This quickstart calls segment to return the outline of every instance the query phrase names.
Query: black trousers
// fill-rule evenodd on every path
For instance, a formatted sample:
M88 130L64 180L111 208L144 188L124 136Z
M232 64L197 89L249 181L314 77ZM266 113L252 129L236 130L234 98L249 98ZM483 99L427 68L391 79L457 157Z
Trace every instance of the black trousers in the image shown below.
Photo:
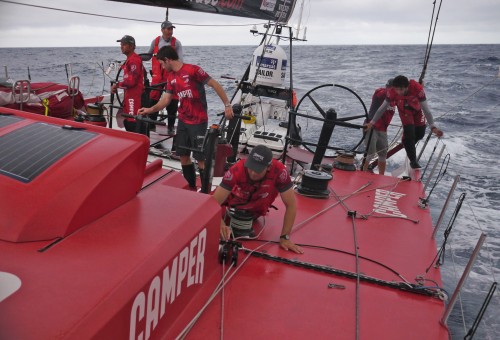
M402 141L408 157L411 162L416 161L417 156L416 155L416 149L415 144L425 136L426 126L416 126L413 124L403 125L403 137Z

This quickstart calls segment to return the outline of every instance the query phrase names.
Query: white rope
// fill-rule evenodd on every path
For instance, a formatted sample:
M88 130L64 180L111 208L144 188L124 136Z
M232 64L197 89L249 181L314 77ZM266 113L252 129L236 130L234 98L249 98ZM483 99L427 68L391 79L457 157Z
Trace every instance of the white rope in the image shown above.
M235 275L243 266L243 265L251 256L253 252L257 251L263 247L268 244L273 244L270 242L266 242L256 248L252 250L247 249L243 247L240 249L250 251L238 267L234 270L233 270L231 275L226 279L231 270L235 265L231 264L228 270L217 286L212 294L204 305L191 321L187 325L175 339L184 339L194 325L202 314L217 295L225 286Z

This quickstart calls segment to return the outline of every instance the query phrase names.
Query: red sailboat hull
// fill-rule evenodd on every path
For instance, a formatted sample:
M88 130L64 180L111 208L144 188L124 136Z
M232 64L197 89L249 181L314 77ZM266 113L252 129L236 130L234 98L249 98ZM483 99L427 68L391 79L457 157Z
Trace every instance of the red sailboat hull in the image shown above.
M0 204L1 221L14 220L24 211L39 218L24 224L5 224L0 231L0 287L11 287L0 299L0 338L11 339L89 338L102 339L118 338L141 339L173 338L186 333L191 339L240 338L318 338L351 339L357 334L364 339L448 339L448 329L440 323L445 304L437 294L422 294L415 287L416 277L425 276L425 286L441 286L440 271L433 267L426 273L436 254L429 211L418 206L418 199L423 193L421 183L356 171L334 170L327 198L319 199L297 195L298 209L292 239L303 247L305 253L300 255L282 250L277 243L285 209L280 200L275 201L277 209L255 222L254 227L260 233L259 240L242 240L236 267L218 263L220 208L211 196L189 191L180 173L163 169L158 161L145 166L148 144L143 136L72 122L75 131L90 133L91 137L28 181L22 182L3 166L0 175L1 198L25 197L26 204L16 206ZM67 125L68 121L0 108L0 143L26 127L57 128ZM78 217L86 208L93 217L71 225L72 219L58 219L57 210L50 214L39 213L41 209L49 209L52 201L61 203L57 208L62 212L72 211ZM73 169L83 176L73 176L66 186L56 184L68 180L68 172L61 169ZM104 186L97 206L92 204L98 186ZM124 188L132 190L125 199L115 199L123 196ZM99 150L99 156L92 157L88 150ZM21 238L12 238L14 226ZM42 192L44 200L31 199ZM96 190L85 190L92 182ZM40 233L36 225L43 225L44 233ZM107 176L113 172L119 180ZM72 186L73 195L65 189ZM223 284L223 289L212 295Z

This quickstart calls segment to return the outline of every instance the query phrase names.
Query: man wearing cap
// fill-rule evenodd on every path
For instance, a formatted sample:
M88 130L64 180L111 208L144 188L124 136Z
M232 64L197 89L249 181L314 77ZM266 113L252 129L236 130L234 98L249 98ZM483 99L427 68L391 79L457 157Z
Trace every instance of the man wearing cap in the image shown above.
M402 75L398 75L392 82L392 88L386 94L386 99L378 109L373 118L366 126L369 130L380 118L389 105L393 105L397 106L400 119L403 125L403 144L410 162L411 168L416 169L421 167L417 160L415 143L424 137L426 126L426 119L432 131L437 137L443 136L443 132L435 126L432 113L430 112L423 86L414 80L408 80L408 78Z
M152 57L164 46L171 46L176 50L180 60L183 61L183 51L181 42L173 36L173 29L176 27L169 21L164 21L161 25L161 29L162 35L155 38L152 42L146 55L141 58L146 61L152 59L152 71L151 69L152 78L151 85L153 86L157 84L165 82L167 79L167 71L163 69L157 59ZM174 134L175 121L178 109L178 98L175 94L170 103L166 108L168 116L167 125L169 134ZM162 92L159 90L152 90L150 93L150 105L152 106L159 102ZM159 112L155 112L149 115L151 119L156 120Z
M370 162L376 153L378 156L378 164L379 174L384 175L386 167L386 161L388 146L387 130L393 117L395 110L395 106L389 105L382 115L382 116L373 126L371 136L371 140L369 137L369 129L365 137L365 145L368 145L368 141L370 139L370 145L367 148L367 157L364 163L363 171L367 171ZM372 119L377 110L382 104L386 97L386 91L392 87L393 78L388 80L385 88L380 88L375 91L372 97L372 100L368 115L368 122Z
M253 148L246 160L241 160L235 164L226 172L220 185L215 191L213 195L219 204L226 208L235 208L252 214L253 219L266 215L269 209L279 193L286 209L284 214L283 225L280 236L280 246L286 250L291 250L297 253L303 253L302 249L291 241L290 237L296 214L296 202L291 179L284 165L273 157L272 152L269 148L263 145L259 145ZM227 240L232 231L222 219L220 232L222 238Z
M169 105L175 94L180 98L179 119L176 141L176 153L180 158L183 174L191 189L196 189L196 174L194 165L191 159L191 152L188 148L200 148L199 140L205 136L208 126L207 100L205 90L205 84L213 88L224 105L224 111L226 119L232 119L234 114L228 98L223 88L216 80L212 78L200 67L196 65L183 63L179 58L175 49L171 46L164 46L159 51L156 57L164 69L169 72L166 84L166 91L158 103L149 108L140 108L139 114L149 114L164 108ZM193 157L197 160L201 178L203 175L205 154L201 152L193 152Z
M144 70L141 57L135 53L135 40L132 36L126 35L119 40L122 53L127 56L125 63L121 65L121 67L123 74L123 80L112 85L111 89L112 93L116 93L118 88L123 88L124 90L123 112L130 115L136 115L141 106L141 96L144 90ZM132 118L126 118L124 121L124 125L127 131L147 134L147 125L139 122Z

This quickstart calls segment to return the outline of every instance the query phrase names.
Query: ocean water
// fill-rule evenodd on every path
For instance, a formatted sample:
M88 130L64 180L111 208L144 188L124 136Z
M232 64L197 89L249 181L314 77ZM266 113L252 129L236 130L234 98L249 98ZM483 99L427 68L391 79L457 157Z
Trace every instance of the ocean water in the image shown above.
M450 154L446 172L430 196L433 219L437 219L455 176L460 175L460 181L437 236L438 247L443 241L443 233L450 221L460 193L467 194L449 237L444 265L442 271L445 288L451 295L481 233L487 234L487 238L461 296L461 300L455 307L448 323L454 339L463 338L472 324L491 285L500 275L500 152L498 147L500 143L500 45L437 45L433 47L425 79L426 94L437 125L444 131L445 135L438 147L445 145L444 155ZM384 85L388 78L401 74L417 80L421 73L425 45L385 46L309 46L300 42L293 48L293 83L299 99L311 89L324 84L338 84L349 88L360 97L361 102L350 92L334 86L324 87L310 93L324 109L334 108L341 117L364 114L363 103L368 107L374 90ZM100 94L109 90L109 78L102 73L112 62L125 60L118 47L93 48L36 48L0 49L0 66L6 66L8 75L16 80L31 78L33 82L44 81L66 82L68 71L63 64L71 64L72 73L81 78L80 89L87 96ZM185 46L185 62L201 65L213 78L219 81L229 95L235 90L235 80L227 78L240 78L250 62L254 46L199 47ZM497 290L485 314L475 339L500 339L500 294ZM213 91L208 90L209 110L212 123L218 121L216 113L223 111L222 103ZM315 123L299 120L305 140L312 140L318 135ZM347 147L360 137L350 132L346 134L339 133L336 142ZM437 140L432 138L422 157L422 165L427 164ZM405 155L397 155L388 160L388 171L395 169ZM312 114L319 114L305 99L299 109ZM396 136L397 127L390 127L389 136ZM137 53L146 52L148 47L137 47ZM288 54L290 64L290 50L285 47ZM0 70L0 79L4 74Z

